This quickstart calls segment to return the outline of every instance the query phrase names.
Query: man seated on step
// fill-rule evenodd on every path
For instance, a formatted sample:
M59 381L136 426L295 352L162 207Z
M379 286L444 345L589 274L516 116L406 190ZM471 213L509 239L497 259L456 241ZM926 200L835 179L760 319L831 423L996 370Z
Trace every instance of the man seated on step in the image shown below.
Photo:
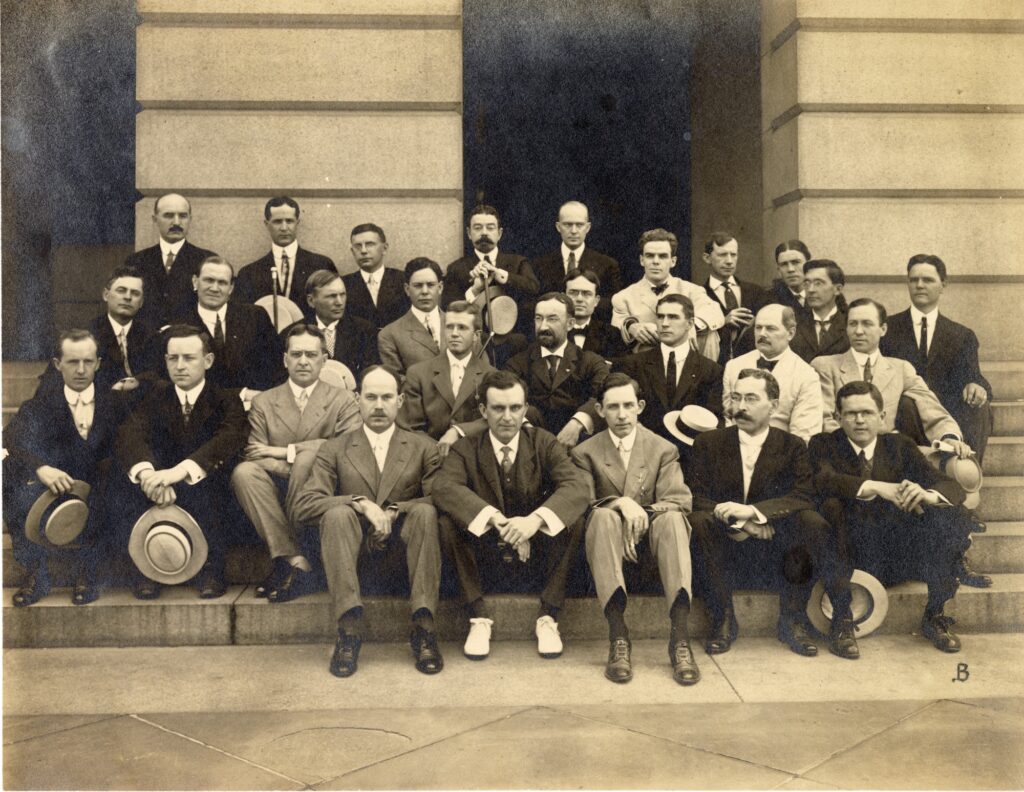
M645 273L643 278L612 296L612 325L621 330L624 341L635 351L643 351L659 345L656 309L659 297L669 294L680 294L689 298L694 307L694 326L691 338L700 352L712 360L717 360L720 346L717 331L724 327L724 317L718 302L707 294L704 288L670 274L677 262L678 240L674 234L664 229L658 228L644 232L639 239L640 264Z
M493 369L484 355L477 351L482 322L480 309L474 304L464 301L455 301L444 314L446 343L445 351L431 359L414 364L407 373L403 388L404 400L399 417L400 424L414 431L424 431L438 442L438 449L442 458L447 455L448 450L467 430L479 434L487 424L480 416L478 387L483 377Z
M525 384L510 371L490 371L480 383L481 411L489 431L459 439L451 448L434 483L433 498L439 512L442 541L454 567L470 617L470 627L463 651L475 661L488 657L494 616L483 595L497 591L540 592L540 610L535 629L540 655L547 658L559 657L563 649L556 618L563 604L568 577L581 541L582 524L578 524L588 505L589 486L584 473L572 463L563 447L549 431L524 425L528 394Z
M733 608L733 589L744 585L747 564L755 561L745 554L755 552L757 565L773 569L781 578L777 638L798 655L815 656L818 649L808 632L806 608L815 579L824 576L827 592L837 591L836 570L830 543L831 528L814 509L814 484L804 440L770 425L771 413L778 408L780 388L772 373L758 367L741 370L730 390L730 417L735 425L699 434L694 443L689 479L694 498L694 512L689 516L699 550L695 555L709 593L707 600L711 629L705 645L708 654L726 653L739 632Z
M384 327L378 335L378 349L381 363L403 374L416 363L431 359L442 353L445 347L445 313L438 308L441 293L443 276L440 266L429 258L419 257L408 261L404 271L404 291L411 303L408 310L398 318Z
M780 389L778 405L771 415L770 425L800 437L805 443L822 429L822 398L820 381L815 370L795 353L790 346L797 326L797 320L792 308L771 303L758 311L753 324L755 350L741 355L726 364L723 379L724 407L729 407L734 386L741 371L751 368L763 369L772 373ZM726 425L732 425L732 419L726 419Z
M3 494L4 519L9 527L14 558L26 570L26 579L13 596L14 607L31 606L51 590L46 558L52 553L73 560L75 581L71 599L76 606L94 601L98 596L95 573L98 530L104 525L105 485L116 432L124 416L124 400L121 394L95 386L95 376L101 365L95 338L87 331L78 329L64 332L57 343L53 365L58 375L59 387L42 386L33 397L24 403L4 431ZM47 491L57 499L72 494L78 480L92 487L86 499L89 509L87 525L72 546L59 546L49 542L37 518L33 532L26 534L26 521L36 500Z
M692 496L684 481L675 446L637 423L645 404L636 381L620 372L606 378L597 407L609 428L577 446L572 453L573 460L592 480L591 510L586 522L585 539L586 556L596 584L598 601L609 624L610 648L604 676L613 682L624 683L632 679L631 645L624 617L627 597L623 561L637 564L631 570L656 562L664 592L671 629L668 651L675 682L685 686L699 682L700 673L689 644L688 625L691 597L690 527L686 518L692 507Z
M140 310L145 303L144 281L139 271L132 267L122 266L112 272L102 293L106 308L105 314L93 320L90 329L97 341L100 356L104 363L97 372L96 382L99 387L127 392L135 391L142 384L148 384L162 376L164 368L160 352L161 347L157 325L143 316ZM134 397L143 395L141 389Z
M322 557L338 626L338 636L330 664L331 673L341 678L356 674L364 629L360 582L370 575L393 594L406 590L402 566L407 575L411 598L412 623L411 644L417 670L429 675L440 672L444 665L433 624L438 602L441 563L437 514L429 498L439 462L434 442L422 433L406 431L394 423L402 403L398 375L380 364L363 371L357 395L362 425L322 444L311 472L293 507L296 525L319 525Z
M561 285L572 303L573 309L572 321L568 333L569 339L584 351L594 352L608 362L629 354L629 350L622 339L620 331L594 315L600 301L601 282L597 274L589 270L572 269L566 275Z
M850 346L846 330L848 306L842 293L845 283L845 276L842 269L836 262L826 259L813 259L803 264L805 305L805 310L794 309L797 319L797 331L791 344L792 349L804 360L808 362L816 357L844 353Z
M376 328L368 321L352 314L347 309L347 289L342 277L330 270L318 270L308 278L305 285L307 311L306 322L316 326L324 335L328 358L343 363L356 378L363 369L379 362Z
M226 591L225 554L231 528L225 521L224 504L230 496L229 476L233 463L244 447L249 428L242 405L235 391L222 388L206 377L214 362L214 346L208 334L197 326L173 325L165 333L165 359L170 382L156 383L124 422L117 437L116 456L122 471L114 499L121 518L116 521L122 537L121 546L126 548L133 523L149 506L177 504L192 516L203 531L209 547L208 558L197 578L200 599L220 598ZM140 599L154 599L160 595L161 585L136 574L133 584L134 595Z
M962 507L965 491L928 462L912 440L899 433L885 431L884 396L874 384L856 381L845 384L836 393L837 416L840 428L811 439L809 451L822 513L837 532L841 569L838 578L848 580L854 566L876 576L884 586L922 578L927 584L928 595L921 627L922 635L944 652L958 652L962 643L952 630L953 618L944 615L944 605L957 591L957 566L969 543L970 522ZM833 639L841 656L857 656L853 627L850 621L849 592L839 596L829 593L833 606Z
M324 440L341 434L360 425L359 410L351 393L319 380L319 374L327 358L324 336L315 326L297 323L284 332L284 366L288 373L287 382L260 394L254 399L249 414L250 432L243 459L231 474L231 486L239 503L269 550L272 566L269 576L256 587L255 594L275 603L288 601L309 592L316 577L302 548L301 535L288 517L293 501L307 478L316 453Z

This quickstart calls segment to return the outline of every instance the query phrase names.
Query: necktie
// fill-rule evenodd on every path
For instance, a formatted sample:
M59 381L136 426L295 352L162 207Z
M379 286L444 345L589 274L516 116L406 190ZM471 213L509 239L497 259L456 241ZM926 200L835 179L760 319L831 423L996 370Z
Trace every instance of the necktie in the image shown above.
M778 361L776 360L771 361L762 357L757 360L756 364L757 368L766 370L772 372Z
M923 361L926 362L928 355L928 338L927 317L923 316L922 318L920 336L919 349L919 353Z
M619 441L618 446L619 453L624 467L628 469L631 449L627 449L623 441Z
M858 455L859 464L862 476L866 479L870 479L872 472L872 463L868 461L864 450L861 450Z
M567 259L567 264L566 271L567 273L572 270L576 267L576 257L574 251L570 251L569 255Z
M674 350L669 353L666 370L666 380L671 390L674 389L677 383L678 378L675 353Z
M864 367L864 382L871 383L873 377L871 363L870 358L867 358Z
M492 263L490 258L488 254L483 257L483 262L486 264L490 265Z
M651 289L655 296L658 296L664 292L668 287L667 282L656 286L652 286Z
M735 294L732 290L729 281L722 284L726 311L731 311L740 306Z
M217 347L222 348L224 345L225 340L223 327L219 313L217 313L214 329L214 342Z
M86 402L80 394L72 407L73 414L77 431L83 440L88 439L89 427L90 429L87 406L93 402Z
M336 325L332 325L324 328L325 341L329 357L333 357L335 352L336 332Z
M379 292L379 283L376 274L371 274L368 278L367 285L374 305L376 306Z
M453 394L457 396L459 392L464 376L464 366L460 363L451 364L451 382Z
M377 467L379 472L382 472L384 467L387 452L387 448L383 441L379 439L374 445L374 451Z
M511 448L508 446L502 446L501 449L502 455L501 466L503 473L508 474L512 467L513 463L511 456Z
M429 317L424 319L424 325L432 340L436 346L437 342L437 336L435 333L430 321Z
M182 412L184 419L185 424L188 425L193 410L193 406L188 400L187 395L182 405Z
M296 397L296 404L301 414L305 409L308 403L309 394L307 389L302 389Z
M822 337L824 333L828 332L831 322L830 320L823 320L815 319L815 324L817 340L820 347Z
M165 272L169 274L173 264L175 257L174 251L168 251L166 258L164 262Z
M281 271L278 278L278 294L286 294L287 290L290 266L290 261L287 253L282 252L281 259Z
M554 381L557 371L560 359L560 356L556 355L550 355L546 357L549 370L549 375L552 382Z
M123 358L123 367L126 375L129 377L133 376L130 365L129 360L127 344L127 334L123 327L118 334L118 342Z
M805 296L803 292L793 293L799 303L803 307L805 304Z

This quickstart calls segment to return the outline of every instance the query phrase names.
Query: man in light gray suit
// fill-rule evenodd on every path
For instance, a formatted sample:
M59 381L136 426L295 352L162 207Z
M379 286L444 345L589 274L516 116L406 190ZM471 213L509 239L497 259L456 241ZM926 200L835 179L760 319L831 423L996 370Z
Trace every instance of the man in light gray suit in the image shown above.
M438 308L442 287L443 274L438 264L427 257L414 258L406 264L404 274L405 282L404 289L411 302L409 311L383 328L378 335L378 346L381 363L403 374L416 363L431 359L443 352L445 348L445 313Z
M249 413L250 434L243 461L232 472L231 485L239 503L268 547L273 564L270 576L257 586L256 593L272 602L283 602L300 596L311 587L314 577L309 562L299 549L299 537L288 517L292 502L308 476L317 451L324 440L358 426L360 421L358 408L351 393L318 380L327 356L324 336L316 326L297 324L285 331L284 365L288 372L288 382L256 395ZM284 493L286 508L280 502Z

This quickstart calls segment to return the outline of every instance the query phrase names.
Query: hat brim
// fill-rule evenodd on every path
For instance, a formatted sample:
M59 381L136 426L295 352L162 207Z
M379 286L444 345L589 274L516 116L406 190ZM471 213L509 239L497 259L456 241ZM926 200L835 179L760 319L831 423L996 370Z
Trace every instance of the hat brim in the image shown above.
M355 377L350 369L344 364L339 361L331 359L325 362L320 372L319 379L331 385L344 390L355 391L357 387L357 383Z
M200 526L190 514L175 504L167 506L154 506L149 509L138 519L133 527L129 540L128 547L129 554L139 571L148 578L162 584L173 585L183 583L195 576L206 562L208 554L208 545ZM146 551L146 538L152 528L162 524L172 525L187 534L192 546L192 552L187 562L180 571L170 574L156 567L150 560Z
M304 319L304 314L300 307L291 299L279 295L276 299L277 307L277 322L276 331L280 332L291 325ZM266 295L256 300L255 305L265 310L273 324L274 321L274 295Z
M858 638L866 637L880 627L887 615L889 602L885 587L873 576L860 569L854 571L851 577L851 609L855 631ZM825 591L824 580L819 580L812 590L807 606L807 615L812 624L820 633L827 635L831 629L832 605Z
M516 324L518 317L518 306L513 298L506 296L500 296L492 299L490 305L490 312L488 324L490 331L497 335L504 335L512 331Z
M27 538L37 544L47 547L63 547L74 541L86 527L88 513L87 507L82 515L76 515L74 526L77 530L66 525L62 527L67 538L59 543L52 542L46 535L42 519L47 510L59 499L74 497L85 503L91 491L91 487L87 482L75 479L72 483L70 492L62 495L56 495L47 489L41 494L31 506L25 521L25 533ZM58 506L55 512L62 507Z
M681 411L671 411L663 416L663 424L668 432L675 438L682 443L691 447L694 443L694 437L687 436L678 429L677 420Z

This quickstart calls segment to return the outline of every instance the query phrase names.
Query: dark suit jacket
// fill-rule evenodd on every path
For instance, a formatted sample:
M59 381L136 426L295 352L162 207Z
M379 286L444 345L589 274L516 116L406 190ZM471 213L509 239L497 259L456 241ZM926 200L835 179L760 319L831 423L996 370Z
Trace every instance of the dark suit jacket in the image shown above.
M909 309L888 318L888 330L879 345L883 355L901 358L911 363L945 408L959 421L962 414L969 409L962 399L962 392L968 383L976 383L985 389L990 401L992 397L991 387L980 371L977 335L967 327L948 319L940 313L934 327L928 330L932 333L927 362L921 359Z
M954 505L960 505L966 496L961 486L930 464L912 440L899 433L878 434L872 465L871 480L895 483L908 479L927 489L935 489ZM814 482L819 499L836 498L852 502L866 479L862 476L858 458L842 428L811 437L808 450L814 474Z
M227 306L224 348L215 351L214 363L207 373L207 381L221 388L266 390L282 381L284 377L282 347L267 314L263 309L245 303L230 301ZM197 303L193 303L189 312L175 320L208 331L198 312Z
M809 312L809 309L802 305L799 300L790 290L783 280L774 278L768 290L768 303L774 303L779 304L793 308L798 317L803 312Z
M527 259L519 255L499 252L496 264L498 268L506 270L509 274L508 282L502 287L521 307L519 319L524 320L522 307L530 305L539 293L539 283ZM446 271L442 296L441 308L446 311L452 302L465 299L465 294L471 284L469 273L477 264L479 260L475 252L449 264Z
M820 346L818 342L813 312L808 309L797 313L797 326L795 335L790 344L790 348L805 361L810 362L814 357L839 354L848 350L850 346L846 328L848 312L838 306L827 332L823 333Z
M310 475L295 501L293 517L298 524L316 524L328 510L336 506L351 504L354 498L361 496L372 500L379 506L394 504L402 514L415 503L430 503L431 485L440 462L435 443L424 435L397 427L390 443L382 472L378 470L374 454L361 424L344 434L328 440L321 446Z
M575 466L566 452L551 433L534 427L523 427L520 432L519 446L513 469L513 487L520 509L505 501L501 485L499 464L491 444L489 432L461 439L452 446L433 484L432 496L438 510L449 514L460 527L465 528L487 506L494 506L507 517L525 516L542 506L547 507L560 518L568 530L583 515L588 505L590 487L582 470Z
M359 270L343 276L347 294L346 313L364 319L369 322L378 330L402 317L410 309L410 302L404 290L404 273L397 269L384 267L378 292L378 301L375 305Z
M476 355L471 355L458 394L452 392L450 364L447 354L441 354L429 360L416 363L407 370L403 390L405 396L399 417L403 426L416 431L424 431L436 440L440 438L453 424L461 424L480 420L479 401L477 390L480 381L487 372L493 370L490 364Z
M158 327L145 318L141 319L137 316L132 323L127 339L129 362L133 376L143 382L166 377L166 369L163 358L163 350ZM89 328L96 339L102 363L96 375L97 386L108 390L113 385L127 376L125 372L123 354L108 318L105 314L93 320Z
M743 476L738 427L734 426L700 434L695 440L689 467L690 485L694 495L694 511L711 512L717 504L724 502L746 503L754 506L769 520L785 518L801 510L813 508L814 484L806 446L800 438L773 427L769 431L754 468L746 499L743 493Z
M265 256L245 266L237 275L231 301L251 304L260 298L273 293L273 280L271 270L274 265L273 251L269 251ZM338 272L331 258L306 250L300 246L291 265L294 269L290 290L286 296L305 311L307 307L305 285L309 276L318 270L324 269L334 272Z
M595 404L602 385L609 372L608 366L599 355L581 350L572 342L566 344L564 357L560 361L553 382L550 376L548 364L542 359L540 344L535 341L529 345L525 351L514 356L507 362L505 369L515 374L527 384L529 404L539 411L544 427L553 432L559 432L577 411L583 411L593 419L595 433L604 426L596 411Z
M669 394L660 347L623 358L615 368L628 374L639 383L642 397L647 403L639 418L641 424L657 434L674 442L674 438L663 425L664 414L692 404L707 408L720 418L722 413L722 393L723 367L691 349L680 373L676 388Z
M729 360L754 349L754 339L753 326L746 328L740 333L727 323L719 332L720 346L718 361L723 366ZM735 278L740 290L738 305L749 308L755 315L763 306L773 302L771 295L758 284ZM728 315L728 311L716 292L711 288L710 277L702 284L709 296L721 305L724 317Z
M377 328L367 321L350 315L347 310L336 326L335 345L334 350L328 350L330 358L346 365L358 380L359 373L366 367L379 363ZM308 322L316 325L315 318ZM289 328L282 331L283 335Z
M194 460L210 477L216 476L226 478L235 459L242 450L248 437L249 425L238 394L207 381L186 426L174 386L168 382L156 383L122 426L117 438L116 451L118 461L126 473L139 462L148 461L158 470L171 467L186 459Z
M581 271L592 271L598 278L601 284L598 293L600 300L597 311L600 317L606 319L611 315L611 296L622 289L620 265L615 259L585 246L582 256L578 260L576 266ZM539 282L539 294L550 292L565 292L565 271L560 247L553 252L535 259L530 264Z
M144 280L144 301L137 318L143 318L159 326L167 324L169 320L185 311L195 300L192 277L198 274L200 264L206 258L215 254L211 251L196 247L186 240L175 259L169 275L166 271L159 244L133 253L126 258L125 263L139 270Z
M623 341L621 331L613 327L607 322L592 316L587 326L584 343L582 349L596 354L606 360L614 360L629 354L630 350ZM570 336L570 343L575 343Z

